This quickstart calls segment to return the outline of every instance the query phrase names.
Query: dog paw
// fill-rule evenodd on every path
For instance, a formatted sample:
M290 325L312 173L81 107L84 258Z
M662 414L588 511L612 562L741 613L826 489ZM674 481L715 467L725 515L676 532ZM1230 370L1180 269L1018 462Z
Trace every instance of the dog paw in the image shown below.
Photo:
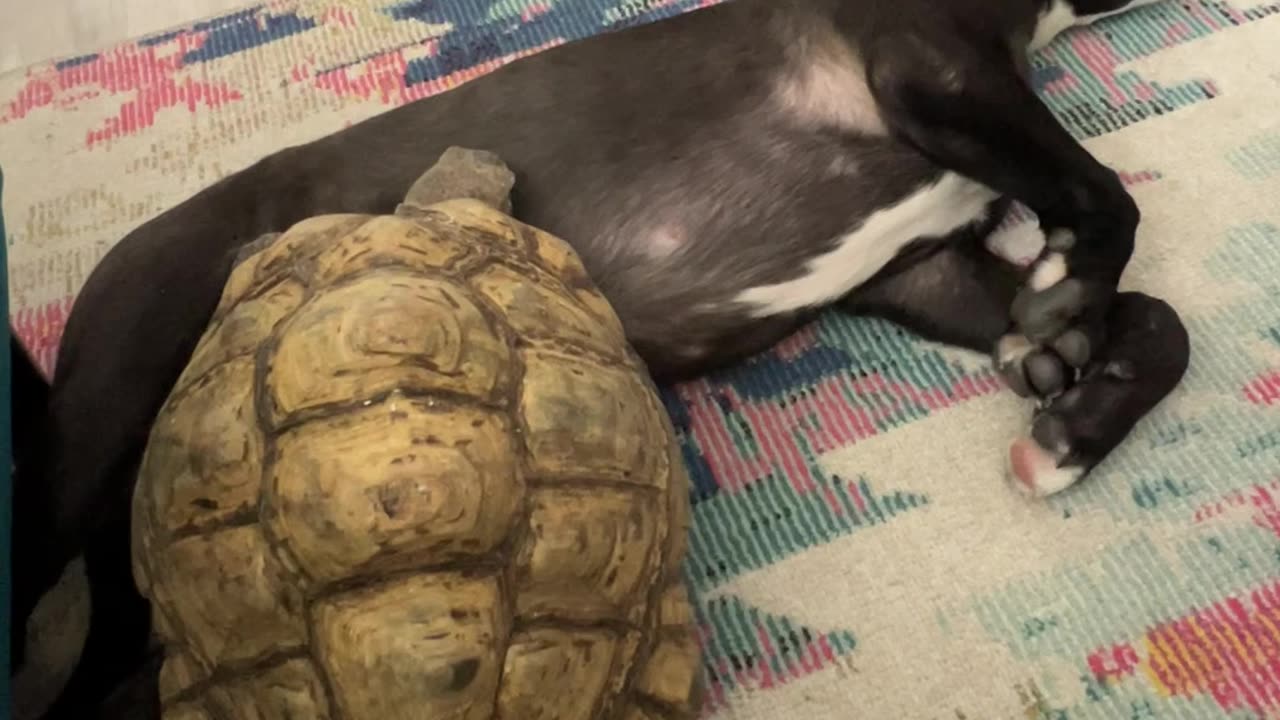
M1034 418L1029 436L1017 438L1010 446L1008 454L1008 471L1015 488L1030 496L1043 497L1059 493L1074 485L1086 475L1090 467L1078 454L1084 437L1074 437L1068 413L1083 397L1083 386L1078 386L1059 397L1059 402L1053 402Z
M1034 270L1028 284L1016 297L1011 308L1011 316L1017 330L1034 343L1049 346L1073 330L1088 340L1097 340L1090 337L1114 292L1097 283L1093 283L1077 277L1066 277L1046 287L1040 284L1040 265ZM1048 279L1058 278L1058 272L1046 273ZM1091 346L1081 348L1087 355ZM1043 262L1053 263L1052 259Z
M1030 495L1040 497L1056 494L1078 483L1125 438L1141 419L1174 389L1185 373L1189 361L1190 349L1187 333L1176 313L1166 303L1139 293L1119 293L1107 315L1105 328L1109 341L1099 357L1090 362L1073 386L1047 401L1035 414L1029 434L1014 441L1008 451L1009 472L1016 488Z
M1014 333L1004 336L997 344L995 355L996 368L1007 385L1020 397L1036 397L1051 399L1066 390L1075 378L1076 370L1086 364L1090 356L1091 343L1084 334L1071 329L1046 347L1037 345L1023 335Z
M1100 285L1070 276L1066 256L1050 241L1049 246L1032 267L1025 287L1016 297L1010 310L1014 329L998 343L995 354L997 368L1008 385L1020 396L1052 399L1071 387L1082 369L1088 366L1102 343L1105 332L1101 318L1114 293Z

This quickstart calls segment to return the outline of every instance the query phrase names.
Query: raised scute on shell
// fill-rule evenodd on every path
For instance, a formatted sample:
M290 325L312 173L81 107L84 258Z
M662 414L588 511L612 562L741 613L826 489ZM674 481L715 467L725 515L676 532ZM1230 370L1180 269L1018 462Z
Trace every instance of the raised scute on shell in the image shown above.
M155 628L167 649L159 684L165 720L687 720L696 716L698 652L682 569L688 518L688 481L673 429L616 316L568 244L501 212L512 177L491 154L451 150L392 216L337 215L312 218L244 248L191 362L155 422L134 498L133 557L137 585L153 601ZM469 177L466 162L487 166Z

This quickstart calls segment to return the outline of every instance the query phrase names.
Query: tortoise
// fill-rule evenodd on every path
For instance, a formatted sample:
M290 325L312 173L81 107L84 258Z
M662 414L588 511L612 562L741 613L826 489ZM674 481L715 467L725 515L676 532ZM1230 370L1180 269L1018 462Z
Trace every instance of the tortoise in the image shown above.
M620 322L567 243L506 215L514 175L488 152L451 147L413 187L392 216L326 215L256 241L239 254L211 322L152 428L133 500L134 578L151 604L165 655L158 686L165 720L316 718L338 720L675 720L698 713L700 660L682 568L688 523L688 480L669 421L640 359L627 344Z

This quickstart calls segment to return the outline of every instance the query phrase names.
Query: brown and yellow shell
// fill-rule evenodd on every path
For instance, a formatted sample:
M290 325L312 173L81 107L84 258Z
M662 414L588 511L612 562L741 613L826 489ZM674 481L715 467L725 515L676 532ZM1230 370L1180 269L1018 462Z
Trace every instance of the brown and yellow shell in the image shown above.
M404 207L393 216L328 215L304 221L263 246L233 270L215 316L154 426L134 499L134 575L153 608L167 654L160 680L166 720L667 720L695 714L699 655L681 568L687 524L687 480L669 424L646 373L625 341L619 321L566 243L474 200L452 200L423 209Z

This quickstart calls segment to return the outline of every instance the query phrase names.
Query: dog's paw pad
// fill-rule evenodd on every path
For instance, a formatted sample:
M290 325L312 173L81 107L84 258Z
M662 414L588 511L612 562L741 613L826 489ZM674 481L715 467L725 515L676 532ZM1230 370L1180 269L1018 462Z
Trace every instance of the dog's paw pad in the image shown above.
M995 365L1006 385L1021 397L1053 398L1062 393L1072 379L1072 374L1062 358L1053 351L1039 348L1021 335L1013 334L1004 337L997 344L995 352Z
M1088 305L1091 290L1080 278L1068 277L1042 290L1029 283L1016 297L1010 312L1018 329L1033 343L1048 344L1068 330L1073 322L1080 317Z
M1062 393L1068 381L1068 377L1062 361L1053 353L1039 351L1028 355L1024 362L1024 368L1028 382L1034 389L1037 395L1044 398L1052 398Z
M1071 367L1079 369L1087 365L1092 355L1093 344L1086 333L1077 329L1070 329L1055 339L1051 346L1056 354Z

